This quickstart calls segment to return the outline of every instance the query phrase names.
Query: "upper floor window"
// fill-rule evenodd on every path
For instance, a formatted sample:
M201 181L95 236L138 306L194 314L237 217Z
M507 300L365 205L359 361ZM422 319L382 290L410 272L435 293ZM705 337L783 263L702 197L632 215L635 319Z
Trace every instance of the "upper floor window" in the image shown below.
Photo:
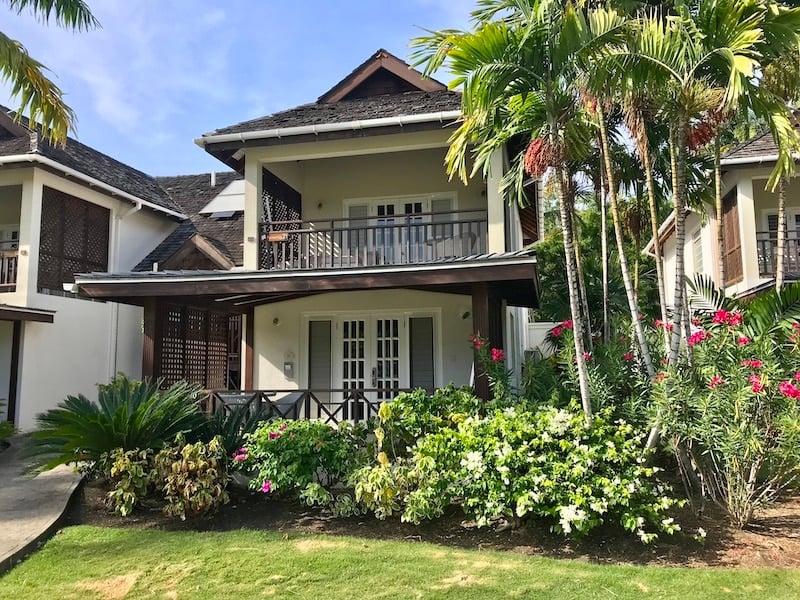
M110 210L83 200L63 192L44 186L43 191L39 259L38 288L42 290L62 291L64 283L74 282L75 273L104 272L108 270Z

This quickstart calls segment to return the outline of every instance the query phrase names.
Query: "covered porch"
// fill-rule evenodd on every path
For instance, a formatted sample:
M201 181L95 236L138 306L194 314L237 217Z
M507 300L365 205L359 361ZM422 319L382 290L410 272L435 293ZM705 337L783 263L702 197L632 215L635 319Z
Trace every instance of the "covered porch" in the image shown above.
M318 418L330 421L362 421L374 415L381 402L408 388L474 384L477 395L489 398L488 381L470 376L474 360L468 339L471 332L487 338L493 347L508 349L520 343L515 334L509 341L509 307L535 307L539 299L535 256L530 251L456 258L429 264L289 272L249 271L168 272L82 275L75 279L81 295L144 306L143 376L196 382L211 391L212 408L241 404L260 406L275 414L295 418ZM232 333L239 322L241 342Z

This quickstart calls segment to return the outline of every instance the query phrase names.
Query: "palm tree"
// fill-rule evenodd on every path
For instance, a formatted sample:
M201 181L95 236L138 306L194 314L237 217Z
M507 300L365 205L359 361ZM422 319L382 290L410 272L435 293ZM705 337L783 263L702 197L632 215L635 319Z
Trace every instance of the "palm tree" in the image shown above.
M581 309L574 247L575 241L568 192L572 179L571 165L577 164L592 151L592 136L587 117L582 111L574 85L580 56L606 33L595 28L591 30L581 9L573 2L554 2L550 0L483 0L473 15L472 31L449 30L437 32L415 40L417 64L425 64L425 73L433 73L447 60L454 77L450 87L462 87L463 121L450 140L447 162L449 172L467 178L467 158L474 157L473 173L487 170L492 153L502 149L512 139L524 137L530 141L526 152L512 158L512 169L504 176L504 190L516 189L519 197L526 174L540 176L550 173L553 188L558 198L575 347L581 401L587 422L591 422L592 409L589 394L588 374L584 357L584 315Z
M755 80L762 56L778 54L784 49L796 46L800 27L800 14L794 9L784 9L776 3L762 0L701 0L690 7L685 3L676 3L677 16L668 19L656 11L639 19L636 33L614 58L633 80L643 83L650 94L652 104L662 106L661 117L670 129L676 249L675 290L672 304L674 325L670 343L669 362L674 364L678 358L683 327L685 296L685 225L688 203L687 186L688 135L693 121L712 109L723 112L747 108L766 117L778 144L780 156L770 182L774 186L782 175L792 169L791 151L796 141L784 107L774 95L762 93Z
M11 85L11 95L19 98L20 104L17 114L17 118L27 113L31 121L40 125L46 138L56 144L64 144L68 133L74 128L75 114L64 101L62 91L45 75L46 67L31 56L20 42L12 39L0 32L0 78ZM80 31L95 28L98 24L84 0L6 0L10 9L18 14L26 10L31 12L47 24L51 18L59 25Z

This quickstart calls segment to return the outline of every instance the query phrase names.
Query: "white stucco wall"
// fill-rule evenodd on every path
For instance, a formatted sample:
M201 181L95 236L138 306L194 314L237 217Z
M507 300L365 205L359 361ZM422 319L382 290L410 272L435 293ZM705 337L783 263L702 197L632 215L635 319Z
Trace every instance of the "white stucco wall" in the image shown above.
M0 294L0 302L55 311L54 323L25 323L23 331L17 404L17 426L24 431L33 428L36 414L53 407L67 395L82 393L93 399L96 395L95 384L105 382L117 372L124 372L134 377L141 376L142 312L140 308L39 293L37 287L42 191L45 185L107 208L111 211L110 228L109 268L113 270L129 270L177 226L176 222L147 209L132 211L132 203L111 197L40 169L21 169L0 174L0 186L20 184L20 250L17 288L14 293Z
M435 383L440 386L449 383L468 384L472 365L472 350L468 339L472 332L471 297L465 296L406 290L373 290L369 291L331 293L257 307L255 311L254 385L261 389L291 389L305 387L307 379L307 358L304 354L307 332L304 328L304 317L325 318L346 315L356 318L369 317L379 313L403 315L412 311L435 315L434 349L436 354ZM287 380L282 371L284 361L294 361L296 377ZM279 324L272 325L276 318Z
M0 408L0 422L6 420L8 408L7 402L9 397L9 393L12 340L13 332L13 323L6 321L0 321L0 400L4 401Z

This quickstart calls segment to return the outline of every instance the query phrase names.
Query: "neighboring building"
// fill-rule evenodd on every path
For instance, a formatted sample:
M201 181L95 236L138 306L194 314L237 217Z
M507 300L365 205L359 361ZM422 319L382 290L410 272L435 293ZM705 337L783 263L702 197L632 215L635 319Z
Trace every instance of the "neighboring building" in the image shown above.
M68 290L76 273L95 271L121 271L133 269L148 251L172 232L183 217L182 211L154 179L70 138L64 147L53 147L25 124L13 121L5 108L0 107L0 397L8 401L0 410L0 419L9 420L23 430L33 428L36 414L50 408L70 394L96 395L95 384L105 382L119 370L137 378L141 373L141 308L79 298Z
M722 223L717 222L714 205L707 205L690 213L686 221L685 268L687 276L691 278L696 273L704 273L712 277L717 284L721 284L719 269L718 227L723 226L724 243L725 287L729 295L745 297L774 286L777 254L777 217L778 195L766 189L766 184L777 158L777 149L768 130L730 150L722 157L723 183L722 191L724 215ZM800 279L800 181L793 177L787 187L787 207L786 280ZM660 228L668 300L673 297L676 249L673 220L671 216ZM652 239L645 251L652 252Z
M360 418L373 413L379 401L404 388L471 383L474 355L468 338L475 331L506 351L507 365L518 372L527 335L527 307L536 307L538 296L535 255L524 247L539 238L540 217L535 184L530 185L530 206L521 209L500 195L499 182L509 163L505 151L495 154L488 181L477 175L466 185L446 175L444 162L449 139L460 116L461 95L422 75L382 49L313 103L213 131L196 142L243 177L244 204L240 268L228 241L213 242L193 217L192 224L209 244L191 244L183 233L153 252L137 271L120 268L78 277L77 286L83 296L134 303L144 307L144 374L172 380L187 378L210 388L231 387L230 323L234 315L244 315L241 387L247 390L300 390L292 396L305 416L335 414L339 418ZM171 262L179 245L194 253L199 262ZM211 211L225 216L238 205L223 198ZM486 396L488 384L479 377L476 390ZM210 248L234 264L214 260Z

